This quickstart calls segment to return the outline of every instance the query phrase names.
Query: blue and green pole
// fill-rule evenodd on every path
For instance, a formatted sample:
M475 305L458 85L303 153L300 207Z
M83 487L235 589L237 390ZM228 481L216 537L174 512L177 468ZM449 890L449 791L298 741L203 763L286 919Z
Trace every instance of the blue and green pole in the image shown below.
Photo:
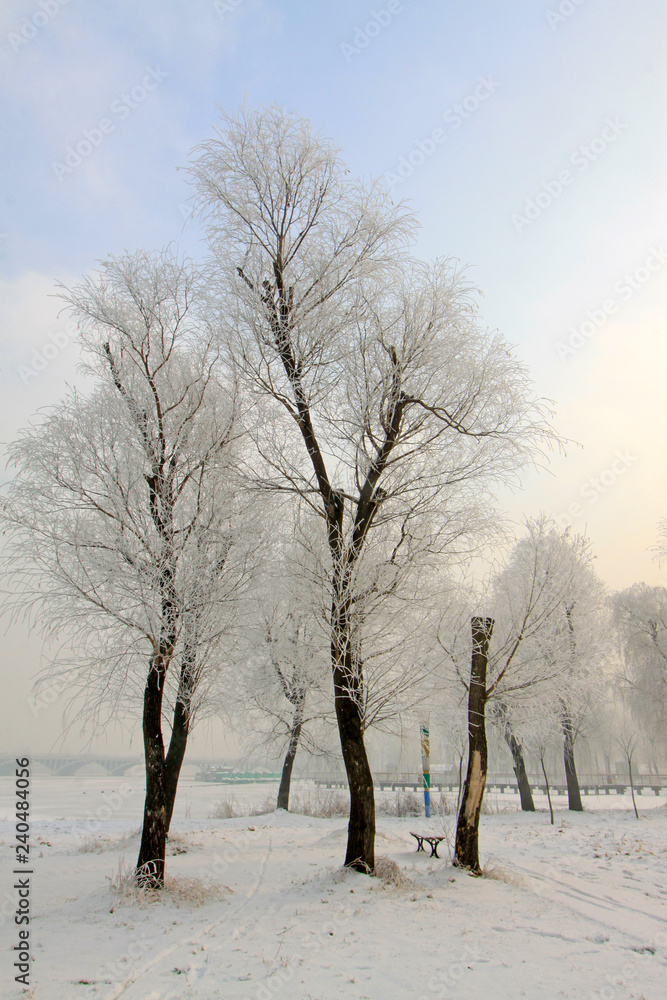
M430 818L431 814L430 789L430 749L429 728L428 723L421 723L420 727L423 781L424 798L425 814L426 818Z

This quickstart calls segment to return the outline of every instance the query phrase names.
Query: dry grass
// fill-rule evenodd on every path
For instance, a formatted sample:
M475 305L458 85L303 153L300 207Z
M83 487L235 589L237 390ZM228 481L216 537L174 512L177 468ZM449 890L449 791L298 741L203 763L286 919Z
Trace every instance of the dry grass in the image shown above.
M122 856L116 870L109 877L109 889L113 903L112 908L123 903L138 904L153 904L169 900L178 906L194 908L219 900L234 891L225 885L188 876L166 874L164 889L159 889L141 884L140 872L136 867L126 866Z
M271 795L267 795L262 803L258 806L250 806L246 803L239 802L234 793L228 793L225 797L214 803L208 816L209 819L230 819L239 817L265 815L276 811L275 799Z
M409 816L419 817L424 815L424 804L423 793L417 793L407 790L397 790L392 798L385 796L379 796L376 806L377 815L404 817ZM456 814L456 796L442 792L436 793L431 792L431 807L432 815L442 817Z
M177 906L198 907L210 902L219 900L234 892L231 888L222 884L204 880L194 877L179 875L167 875L163 892L157 895L165 895L170 898Z
M318 818L328 818L347 817L349 813L350 802L348 793L334 790L325 790L319 787L301 792L297 791L291 795L290 804L290 812Z
M76 849L76 853L84 854L89 853L103 853L110 850L122 850L130 847L141 834L140 828L130 833L116 838L101 836L87 835Z
M482 802L481 815L498 815L516 811L516 804L501 803L498 795L493 793L485 795Z
M376 805L376 814L381 815L401 817L414 816L414 817L422 815L424 809L423 798L414 792L398 790L395 794L393 798L381 797Z
M90 853L101 853L109 847L109 841L104 841L100 838L89 835L86 836L77 849L77 853L83 854Z
M231 819L241 815L236 797L232 794L228 794L225 798L219 800L213 804L208 816L209 819Z
M501 863L494 857L490 857L485 864L482 871L482 877L500 882L517 887L525 885L524 879L516 872L512 869Z
M250 815L265 815L276 811L276 801L274 796L270 794L267 794L262 804L253 808L250 813Z
M378 856L375 861L375 870L374 874L384 886L391 886L399 888L409 888L413 886L413 882L405 873L398 864L387 856Z

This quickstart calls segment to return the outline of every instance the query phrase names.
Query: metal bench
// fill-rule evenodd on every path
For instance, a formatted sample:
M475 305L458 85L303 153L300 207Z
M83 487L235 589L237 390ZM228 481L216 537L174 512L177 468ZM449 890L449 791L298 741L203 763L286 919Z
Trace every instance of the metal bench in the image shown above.
M411 831L411 835L417 839L417 852L425 850L423 846L424 840L428 843L431 849L431 857L435 856L439 860L439 856L437 852L437 846L446 838L443 836L418 834Z

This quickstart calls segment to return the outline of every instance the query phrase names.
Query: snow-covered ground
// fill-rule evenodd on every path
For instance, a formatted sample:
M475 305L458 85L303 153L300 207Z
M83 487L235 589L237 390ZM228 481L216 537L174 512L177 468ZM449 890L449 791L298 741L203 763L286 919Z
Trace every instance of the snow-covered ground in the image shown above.
M152 902L139 902L109 890L122 856L128 866L136 857L143 791L139 779L81 778L33 778L31 801L34 862L31 936L35 954L29 996L41 1000L198 1000L281 997L287 1000L414 1000L436 997L494 1000L577 998L663 1000L667 993L667 811L664 798L639 797L640 819L634 817L629 796L587 797L585 814L570 814L559 797L555 827L550 826L542 795L535 814L520 814L516 795L488 795L491 813L482 817L480 847L490 877L477 879L416 851L410 830L438 830L444 821L378 816L377 852L399 864L402 885L341 870L346 835L344 819L314 819L287 813L210 820L216 802L233 794L237 804L262 804L275 786L247 786L233 789L185 781L179 791L167 868L180 891ZM3 943L2 996L18 996L11 968L15 930L10 847L13 843L12 779L1 778L0 833L6 860L0 894ZM189 897L198 890L192 878L220 888L198 907ZM451 834L453 817L444 820Z

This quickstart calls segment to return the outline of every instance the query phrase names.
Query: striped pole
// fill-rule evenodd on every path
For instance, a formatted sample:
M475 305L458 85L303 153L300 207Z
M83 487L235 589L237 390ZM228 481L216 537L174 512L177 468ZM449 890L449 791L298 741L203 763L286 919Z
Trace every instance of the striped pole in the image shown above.
M429 729L428 722L420 724L421 745L423 780L424 798L425 814L426 818L430 818L431 814L430 791L430 748Z

